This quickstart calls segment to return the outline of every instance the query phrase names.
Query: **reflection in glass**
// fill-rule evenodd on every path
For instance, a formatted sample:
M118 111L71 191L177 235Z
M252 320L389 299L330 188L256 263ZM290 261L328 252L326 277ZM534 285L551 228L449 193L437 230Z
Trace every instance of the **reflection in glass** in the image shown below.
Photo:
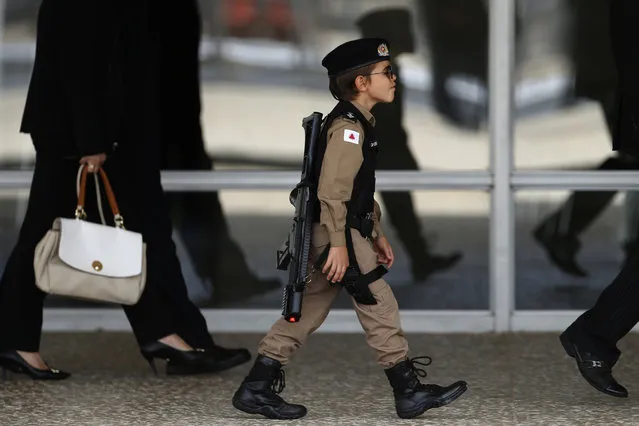
M610 153L611 133L616 104L615 97L617 79L610 35L610 0L520 0L518 10L522 28L517 40L516 90L517 110L515 154L516 168L533 169L590 169L613 170L638 167L636 161Z
M395 289L403 309L488 309L488 259L486 250L488 234L488 197L485 193L465 192L414 192L413 196L415 212L422 228L421 235L415 231L411 233L397 224L397 214L394 221L386 203L380 199L383 212L383 225L396 252L397 262L386 277ZM187 252L190 244L197 249L191 251L191 261L197 265L199 259L209 267L213 285L212 303L204 301L203 305L233 307L271 308L279 306L280 289L270 290L265 285L255 286L242 266L243 261L253 275L264 281L274 276L283 281L287 274L275 271L275 252L286 236L293 211L288 201L288 193L283 191L253 192L222 191L220 197L228 225L229 240L212 237L206 239L207 229L214 229L213 221L196 223L185 220L175 226ZM465 256L461 262L438 274L432 274L422 281L415 282L413 260L421 263L428 262L426 255L446 253L460 249ZM199 245L194 245L184 236L186 232L201 237ZM220 300L221 295L234 290L241 296L234 299ZM335 307L350 308L350 301L343 296ZM201 194L200 197L208 197L213 194ZM216 253L210 247L220 247ZM225 269L214 265L224 265Z
M604 287L608 285L616 275L623 263L639 246L639 212L636 196L617 196L613 193L589 191L579 191L572 195L566 191L520 191L516 196L516 309L584 309L590 306Z
M376 197L382 208L382 224L396 255L396 262L385 278L393 288L402 309L488 309L488 222L489 196L482 192L469 192L417 191L412 193L415 211L421 227L421 234L416 232L409 234L392 220L387 204L380 197ZM285 237L293 211L288 201L288 194L280 191L263 193L223 191L220 196L228 221L232 236L245 251L247 262L260 277L272 276L275 266L275 252ZM433 274L422 280L416 282L412 265L413 261L428 262L428 258L418 248L421 243L425 243L427 254L432 255L461 251L464 259L449 268ZM236 307L271 308L278 306L280 290L239 302ZM343 294L335 304L336 308L351 308L351 301ZM286 280L286 273L281 273L279 279Z
M2 45L0 49L0 142L0 170L27 168L31 168L34 155L30 139L27 135L20 135L18 132L33 62L37 11L40 0L5 0L2 4L4 8L4 14L0 13L0 17L4 16L4 21L0 23L0 41Z
M288 191L223 191L218 193L168 193L174 221L174 238L191 298L203 307L280 309L280 286L288 276L275 268L276 251L288 233L293 210L288 200ZM386 203L378 197L382 210L382 225L394 249L396 262L385 278L393 287L402 309L488 309L488 222L489 196L482 192L417 191L411 194L421 231L407 234L406 230L394 225ZM0 270L3 269L17 236L24 211L27 191L0 191L1 240L0 249ZM429 262L426 256L457 251L464 255L460 262L416 281L412 262ZM99 306L87 302L49 297L45 306ZM334 307L350 309L352 304L343 294ZM415 249L424 243L427 253ZM191 210L194 202L200 207Z
M287 0L190 0L173 4L171 13L158 13L166 22L159 26L168 32L169 43L162 45L164 62L162 68L169 80L163 84L166 107L161 126L174 122L175 129L161 129L167 140L193 141L194 152L171 152L186 157L185 161L166 164L166 168L190 170L237 168L282 169L297 168L302 149L300 119L314 111L330 112L334 102L327 91L327 79L319 60L331 49L341 42L364 35L374 35L370 29L357 24L364 16L386 10L391 6L379 1ZM396 58L401 71L400 80L404 86L402 120L412 157L411 168L428 169L486 169L488 165L486 56L488 19L486 2L482 0L418 0L392 1L392 8L407 11L410 25L399 26L388 18L375 25L399 47L403 43L414 45ZM33 62L36 18L39 0L8 0L4 27L0 107L0 168L29 167L33 159L33 150L29 138L18 131ZM201 95L201 114L190 91ZM201 84L199 89L193 80L199 73ZM212 158L213 164L203 158L200 150ZM193 30L201 24L200 37ZM198 112L202 130L197 124Z

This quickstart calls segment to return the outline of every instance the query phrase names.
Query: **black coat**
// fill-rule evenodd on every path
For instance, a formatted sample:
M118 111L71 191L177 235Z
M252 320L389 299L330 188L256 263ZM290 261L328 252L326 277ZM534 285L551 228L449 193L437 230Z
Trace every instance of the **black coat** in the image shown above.
M602 102L606 100L608 96L616 90L617 84L617 71L613 56L610 35L610 16L611 0L569 0L568 5L573 21L573 32L570 42L570 55L575 69L575 96L580 97L585 97Z
M151 24L153 32L159 36L159 82L161 89L158 105L160 110L159 137L162 147L162 166L167 169L210 170L212 166L211 161L205 149L200 118L201 113L199 48L201 36L201 20L197 0L181 0L177 3L160 1L154 2Z
M618 74L618 96L619 100L616 121L613 133L613 149L627 153L639 159L639 11L639 2L635 0L612 0L611 15L611 35L613 51Z
M144 122L148 115L149 90L153 90L153 79L149 72L153 67L153 51L148 29L148 15L147 0L43 0L39 11L35 61L20 131L34 135L36 152L58 156L79 156L110 152L116 142L120 142L124 131Z

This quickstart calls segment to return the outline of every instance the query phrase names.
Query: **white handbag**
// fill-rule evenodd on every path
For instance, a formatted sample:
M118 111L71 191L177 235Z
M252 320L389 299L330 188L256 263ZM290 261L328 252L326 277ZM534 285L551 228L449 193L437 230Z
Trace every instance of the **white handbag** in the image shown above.
M78 203L75 213L75 219L63 218L56 218L52 227L37 245L34 257L34 268L37 287L46 293L96 301L130 305L137 303L144 289L146 281L146 247L141 234L126 230L114 195L106 174L101 167L99 170L113 215L115 226L108 226L104 218L98 176L93 174L96 190L97 199L102 225L86 221L85 202L87 171L86 167L79 166L77 182Z

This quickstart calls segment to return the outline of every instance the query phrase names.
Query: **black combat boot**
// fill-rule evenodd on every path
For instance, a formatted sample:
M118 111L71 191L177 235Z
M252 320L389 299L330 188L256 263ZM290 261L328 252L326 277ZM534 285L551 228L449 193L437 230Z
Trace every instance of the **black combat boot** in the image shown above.
M415 367L415 364L426 366L433 362L428 356L412 358L408 359L397 364L391 368L385 370L388 379L394 391L395 404L397 413L400 418L413 418L420 415L429 409L444 406L454 401L467 390L467 383L463 381L459 381L445 387L432 384L421 384L417 376L426 377L426 371ZM422 359L427 362L416 361Z
M269 418L286 420L300 418L306 415L307 409L301 405L290 404L283 400L278 394L282 392L285 387L285 375L280 362L271 358L259 354L254 365L248 375L234 395L232 402L234 407L244 412L252 414L261 414Z

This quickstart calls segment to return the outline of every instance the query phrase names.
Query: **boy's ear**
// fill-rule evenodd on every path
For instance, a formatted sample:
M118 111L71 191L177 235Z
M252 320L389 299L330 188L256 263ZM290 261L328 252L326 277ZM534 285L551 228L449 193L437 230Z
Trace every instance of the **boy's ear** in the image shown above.
M358 75L355 79L354 83L357 90L360 91L366 90L365 89L368 82L366 77L362 75Z

